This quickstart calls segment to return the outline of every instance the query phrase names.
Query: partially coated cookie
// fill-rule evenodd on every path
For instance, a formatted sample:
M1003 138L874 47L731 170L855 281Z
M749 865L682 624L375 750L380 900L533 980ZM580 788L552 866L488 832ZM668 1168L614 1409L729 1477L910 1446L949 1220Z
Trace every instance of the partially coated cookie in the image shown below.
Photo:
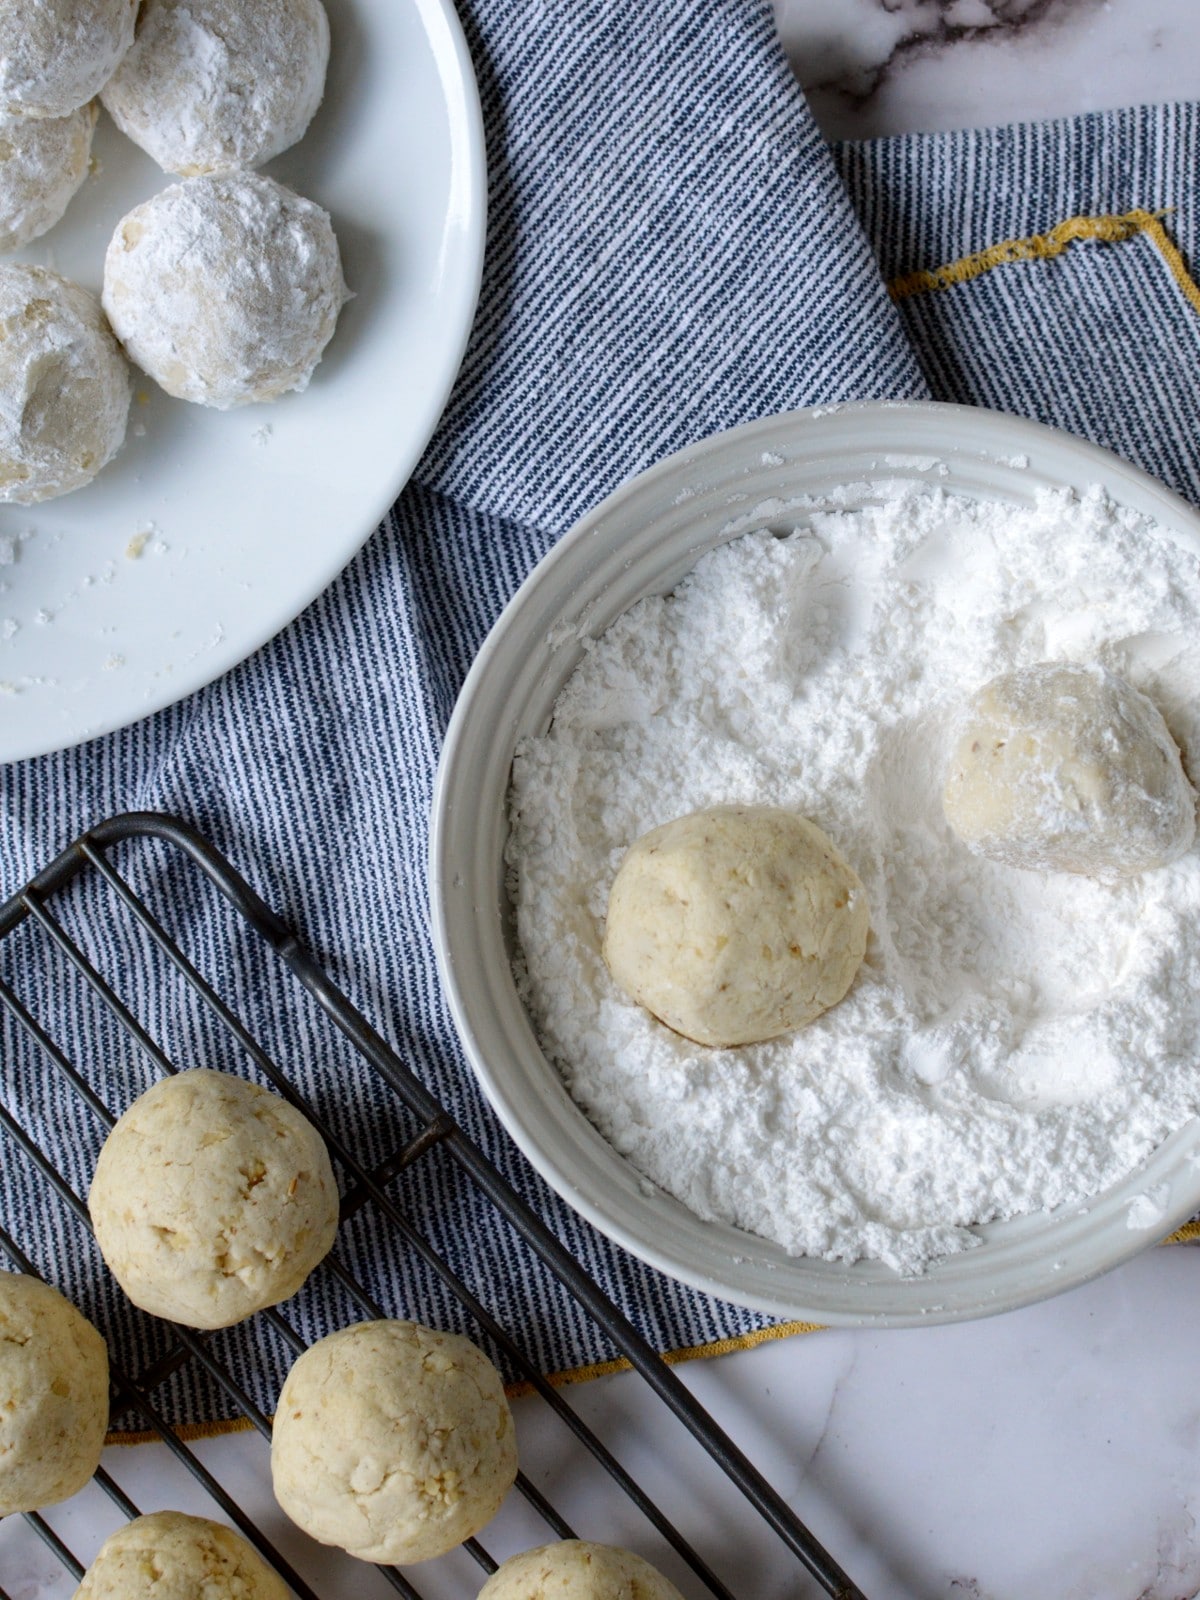
M731 1047L765 1040L808 1024L846 994L864 957L869 921L865 892L856 874L819 826L793 812L773 807L721 806L694 812L650 831L634 843L621 863L610 893L602 953L614 978L628 994L676 1032L705 1045Z

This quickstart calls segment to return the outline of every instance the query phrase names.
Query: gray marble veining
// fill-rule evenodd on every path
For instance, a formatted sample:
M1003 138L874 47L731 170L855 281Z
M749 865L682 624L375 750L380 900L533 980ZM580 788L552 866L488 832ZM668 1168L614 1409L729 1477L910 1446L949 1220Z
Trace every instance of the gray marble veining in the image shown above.
M984 125L1200 95L1200 6L1193 0L775 0L781 38L817 118L831 139L870 137L888 133Z

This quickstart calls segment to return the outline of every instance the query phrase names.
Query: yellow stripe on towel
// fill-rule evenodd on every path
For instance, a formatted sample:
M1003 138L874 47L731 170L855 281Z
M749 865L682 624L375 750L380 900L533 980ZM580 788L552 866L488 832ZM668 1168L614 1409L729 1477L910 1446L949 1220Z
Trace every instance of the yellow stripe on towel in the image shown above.
M897 277L887 286L890 297L897 302L929 291L945 289L968 282L998 267L1017 262L1050 259L1061 255L1073 243L1081 241L1123 242L1144 233L1161 254L1178 287L1193 308L1200 314L1200 288L1189 274L1177 247L1165 232L1161 219L1167 212L1152 213L1137 209L1121 215L1077 216L1064 220L1046 233L1003 241L931 270L922 269Z

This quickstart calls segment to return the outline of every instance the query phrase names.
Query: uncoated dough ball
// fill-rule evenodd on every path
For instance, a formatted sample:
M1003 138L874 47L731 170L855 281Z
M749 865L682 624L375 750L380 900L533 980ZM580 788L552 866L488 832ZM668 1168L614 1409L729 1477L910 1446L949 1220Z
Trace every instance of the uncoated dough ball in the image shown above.
M325 1144L308 1120L279 1096L232 1075L198 1068L162 1080L133 1102L108 1135L99 1156L89 1198L92 1223L104 1259L130 1299L146 1311L190 1327L210 1329L228 1326L292 1296L332 1247L338 1219L338 1195Z
M97 110L94 101L61 118L33 119L18 117L0 117L0 251L11 251L48 231L60 218L87 175Z
M950 761L943 795L945 817L972 851L1012 867L1071 872L1106 878L1124 878L1168 863L1189 849L1194 840L1196 796L1183 770L1180 754L1159 711L1142 692L1101 666L1041 664L992 678L970 700Z
M492 1574L479 1593L478 1600L683 1600L676 1588L645 1560L623 1549L585 1541L570 1540L538 1547L509 1558Z
M470 1340L407 1321L377 1321L350 1326L319 1341L296 1361L281 1391L275 1419L271 1458L274 1492L285 1513L316 1540L377 1563L416 1562L436 1557L475 1535L496 1513L516 1475L517 1457L513 1422L498 1371Z
M211 1520L164 1510L139 1517L120 1528L104 1542L74 1595L74 1600L289 1600L289 1589L242 1536Z
M37 265L0 264L0 500L28 505L78 489L91 481L118 451L124 439L131 393L130 372L93 296L79 286Z
M38 117L63 117L93 99L111 76L133 40L138 0L0 0L0 113Z
M109 1413L108 1359L104 1340L94 1326L57 1291L34 1277L0 1272L0 1517L57 1503L77 1493L90 1478L99 1464Z
M322 100L329 51L329 25L321 0L144 0L133 46L103 92L102 101L119 128L167 171L186 176L257 166L294 144L303 134Z
M614 979L628 994L676 1032L706 1045L735 1046L768 1039L808 1024L844 996L862 962L870 917L862 884L821 828L792 812L775 808L724 806L692 813L651 831L635 843L621 864L610 893L603 952Z
M327 212L272 180L250 172L190 179L167 188L130 212L117 226L106 255L102 301L114 329L131 357L171 395L222 409L276 398L287 391L304 389L331 335L346 295L337 244Z

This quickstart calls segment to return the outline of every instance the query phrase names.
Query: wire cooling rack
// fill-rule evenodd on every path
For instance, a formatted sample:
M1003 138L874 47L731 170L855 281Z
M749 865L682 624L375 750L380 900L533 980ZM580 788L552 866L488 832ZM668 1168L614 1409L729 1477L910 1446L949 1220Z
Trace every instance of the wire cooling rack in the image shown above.
M85 1200L30 1132L27 1100L36 1092L55 1115L90 1114L105 1131L115 1118L78 1058L87 1029L69 1029L77 1059L51 1033L55 1017L38 1016L21 982L36 975L42 993L52 967L62 972L52 996L54 1015L75 1014L81 995L162 1074L179 1069L137 1012L151 975L148 956L156 952L278 1091L320 1128L342 1177L340 1239L363 1208L375 1208L382 1226L393 1229L470 1315L477 1338L526 1382L567 1432L566 1445L592 1459L715 1600L736 1600L731 1589L559 1390L548 1383L516 1334L412 1220L402 1187L425 1162L455 1161L486 1202L485 1216L513 1230L524 1250L542 1261L724 1476L729 1494L773 1529L796 1569L837 1600L864 1600L861 1592L748 1459L335 984L300 940L216 849L190 827L168 816L132 812L91 828L0 908L0 1006L35 1065L21 1077L0 1062L0 1153L7 1165L18 1151L70 1227L89 1229ZM345 1137L320 1118L169 929L171 871L201 874L298 980L294 1003L318 1007L408 1112L413 1132L384 1159L365 1166ZM237 1343L249 1323L218 1337L159 1323L159 1353L137 1370L127 1370L111 1337L113 1424L156 1436L228 1521L238 1527L302 1600L322 1598L245 1509L244 1499L223 1484L168 1416L163 1387L194 1369L261 1435L270 1438L270 1417L249 1392ZM89 922L104 918L105 946L126 951L117 978L99 971L85 935L59 907L68 892L89 879ZM331 1276L351 1319L389 1315L346 1267L339 1249L317 1271ZM169 871L150 875L169 903L154 910L112 858L127 862L150 848L169 858ZM0 1215L0 1249L19 1272L41 1273L24 1216ZM548 1497L521 1471L516 1486L546 1531L531 1543L578 1536ZM85 1568L60 1531L38 1512L25 1519L75 1580ZM262 1312L251 1321L296 1357L306 1346L283 1307ZM95 1480L122 1518L139 1514L133 1499L102 1466ZM411 1577L394 1568L380 1569L389 1585L408 1600L422 1600ZM483 1543L474 1539L465 1547L485 1574L497 1566ZM754 1576L741 1573L739 1600L754 1600ZM0 1564L0 1600L12 1599ZM45 1276L62 1284L53 1262Z

